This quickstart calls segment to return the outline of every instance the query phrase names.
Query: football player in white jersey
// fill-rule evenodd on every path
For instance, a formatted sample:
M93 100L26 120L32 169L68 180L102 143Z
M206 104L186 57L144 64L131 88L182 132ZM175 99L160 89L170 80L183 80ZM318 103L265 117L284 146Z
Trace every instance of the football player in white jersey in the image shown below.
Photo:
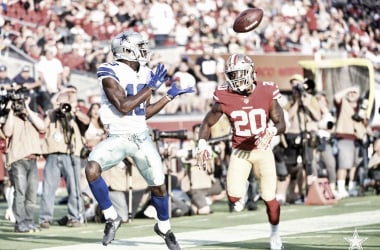
M102 245L108 245L114 239L117 229L121 226L122 220L115 210L109 197L108 188L101 175L102 172L116 165L128 156L132 158L139 171L151 188L151 203L157 211L158 221L154 226L154 231L165 240L168 249L181 249L171 229L169 218L168 201L161 158L157 149L150 136L146 120L158 112L175 97L182 94L193 92L192 88L180 89L173 83L166 95L155 103L149 103L152 93L168 80L167 71L163 65L159 63L154 73L146 64L150 61L150 53L147 40L143 38L141 34L131 31L119 33L111 42L111 49L115 60L111 63L104 63L99 66L97 74L101 92L101 119L108 133L108 137L96 146L89 156L85 171L88 182L92 192L104 214L106 221Z

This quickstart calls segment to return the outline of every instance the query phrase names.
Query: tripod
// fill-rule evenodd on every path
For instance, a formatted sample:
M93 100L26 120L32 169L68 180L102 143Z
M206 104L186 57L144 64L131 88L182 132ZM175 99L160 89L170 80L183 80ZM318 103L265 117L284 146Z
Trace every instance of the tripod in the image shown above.
M313 133L308 131L307 127L308 123L308 119L313 119L313 115L311 113L306 107L303 102L302 97L302 92L299 98L299 106L297 111L297 115L299 123L300 137L300 147L297 158L297 165L301 165L306 174L304 178L305 184L305 195L301 194L301 199L307 196L310 184L308 179L308 176L311 176L313 173L312 165L313 159L313 150L312 145L315 140ZM301 118L301 113L303 118L303 127L301 124L302 119Z

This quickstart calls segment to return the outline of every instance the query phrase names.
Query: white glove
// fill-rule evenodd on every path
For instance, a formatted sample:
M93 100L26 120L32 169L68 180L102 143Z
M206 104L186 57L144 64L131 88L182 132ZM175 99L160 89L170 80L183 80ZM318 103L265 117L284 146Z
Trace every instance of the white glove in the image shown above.
M197 162L196 165L204 170L208 170L208 165L207 161L210 159L211 155L211 149L208 145L205 139L201 139L198 141L198 145L196 149L196 158Z
M269 147L271 143L272 138L277 134L277 128L275 127L267 127L264 132L259 135L256 136L256 140L255 144L256 144L258 149L262 149L267 150Z

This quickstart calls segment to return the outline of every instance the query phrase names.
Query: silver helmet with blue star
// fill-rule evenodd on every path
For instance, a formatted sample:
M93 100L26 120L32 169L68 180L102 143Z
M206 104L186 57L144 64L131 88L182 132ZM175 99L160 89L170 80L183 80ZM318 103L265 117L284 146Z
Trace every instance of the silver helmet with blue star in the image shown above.
M111 45L111 50L115 59L122 59L130 61L136 61L145 64L150 61L151 52L149 46L149 41L143 38L142 34L132 31L126 31L119 34L112 40Z

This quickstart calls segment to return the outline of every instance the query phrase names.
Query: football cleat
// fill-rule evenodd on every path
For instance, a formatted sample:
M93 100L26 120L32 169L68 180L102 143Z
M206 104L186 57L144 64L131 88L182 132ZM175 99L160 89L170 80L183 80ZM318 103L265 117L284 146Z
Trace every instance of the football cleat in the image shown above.
M180 247L172 231L170 230L168 230L165 234L160 231L158 227L158 226L157 222L154 226L154 229L155 233L164 239L166 244L168 248L168 249L173 250L180 250Z
M115 220L111 219L107 219L105 225L103 240L102 242L104 246L106 246L111 243L114 239L117 231L121 225L122 221L122 219L119 215Z
M284 247L281 240L280 236L276 233L274 234L272 234L270 238L270 249L273 250L283 250L284 248Z

